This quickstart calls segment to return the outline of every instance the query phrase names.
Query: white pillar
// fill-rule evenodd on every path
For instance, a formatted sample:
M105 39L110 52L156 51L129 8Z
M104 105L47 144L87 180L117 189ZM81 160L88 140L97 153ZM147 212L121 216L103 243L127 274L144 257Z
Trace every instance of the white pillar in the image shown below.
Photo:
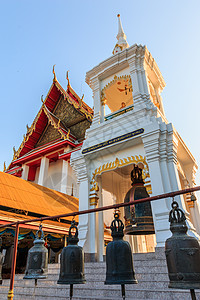
M79 232L79 244L82 248L83 246L84 251L87 252L89 251L88 247L88 243L86 243L87 237L88 239L87 233L88 235L88 214L84 214L79 216L79 227L78 225ZM79 211L84 210L88 210L89 208L88 202L89 186L88 179L86 178L82 178L79 185Z
M106 102L104 99L104 103L101 103L101 114L100 121L101 123L104 122L105 112L105 108Z
M101 121L101 112L102 114L101 107L101 98L100 83L98 78L97 77L93 79L91 84L93 92L93 96L94 110L94 115L92 123L92 126L97 126Z
M38 182L39 185L46 186L45 183L47 179L48 174L49 160L47 157L43 157L41 160L39 175Z
M89 241L88 239L89 245L89 250L90 260L92 261L96 261L97 257L96 258L97 252L97 245L96 228L96 213L90 213L89 216ZM90 205L90 209L96 208L96 205Z
M70 187L68 186L69 166L69 162L64 160L63 161L62 168L61 183L61 192L65 194L69 194L70 196L70 190L69 192Z
M72 153L70 163L72 167L76 174L79 186L79 210L87 210L93 207L92 202L93 200L89 198L90 179L88 175L87 163L82 155L81 150L76 152ZM84 249L86 261L92 261L96 260L96 233L95 235L96 227L96 219L95 214L85 214L79 216L79 245Z
M178 141L173 130L172 124L167 124L168 130L168 169L170 181L171 183L172 191L175 191L181 189L180 179L178 174L177 165L177 155ZM175 199L178 203L181 210L182 209L183 210L186 216L187 223L188 229L188 234L198 239L200 238L196 230L196 229L188 217L189 214L186 208L185 202L183 196L184 195L180 195L175 197Z
M21 178L25 180L28 180L29 166L28 166L24 164L22 166L23 172L22 173L22 177Z
M98 245L97 249L98 257L98 261L103 261L104 249L104 224L103 211L98 213L98 230L97 234L98 238ZM99 197L98 206L101 207L103 206L103 202L102 187L102 177L99 177L98 181L99 187Z
M143 141L147 159L147 163L148 163L151 182L152 188L152 196L158 195L164 193L163 180L161 172L160 161L159 144L159 140L160 134L159 130L155 130L151 133L147 133L145 137L144 135ZM152 201L151 204L153 217L154 221L154 225L156 236L157 247L164 247L166 239L171 235L169 229L169 224L168 220L169 218L168 199L162 199L160 200Z
M181 189L180 179L178 174L177 165L177 155L178 141L173 132L173 128L171 123L167 125L168 130L167 143L168 163L168 168L169 176L171 187L171 191L175 191ZM178 196L177 195L175 200L178 201L180 208L183 208L185 212L186 210L186 208L184 199L182 195Z

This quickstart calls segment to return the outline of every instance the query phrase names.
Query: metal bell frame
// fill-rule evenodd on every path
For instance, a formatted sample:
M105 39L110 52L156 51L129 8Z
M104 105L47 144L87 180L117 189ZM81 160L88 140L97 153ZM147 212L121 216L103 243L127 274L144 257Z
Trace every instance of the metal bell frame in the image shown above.
M195 289L200 289L200 245L197 239L188 235L187 234L188 228L186 222L186 218L184 213L179 207L178 203L173 199L172 208L169 214L170 229L172 233L172 236L166 240L165 247L165 251L168 270L169 281L169 288L184 289L190 289L191 299L196 300Z

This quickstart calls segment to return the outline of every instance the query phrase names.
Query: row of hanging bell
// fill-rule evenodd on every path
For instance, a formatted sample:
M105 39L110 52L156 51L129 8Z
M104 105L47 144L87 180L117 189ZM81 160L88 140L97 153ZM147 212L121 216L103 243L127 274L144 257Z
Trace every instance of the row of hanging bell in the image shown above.
M106 251L106 269L107 267L105 284L120 284L122 289L122 296L125 300L125 284L133 284L137 283L133 267L133 258L131 248L129 243L123 240L124 232L123 234L124 225L119 218L119 214L115 213L111 226L113 241L108 244ZM84 253L82 247L78 246L78 230L75 224L73 220L69 230L68 243L67 247L63 248L61 255L60 274L57 283L60 284L70 284L70 300L73 296L73 284L82 284L86 282L84 272ZM24 279L35 279L36 284L38 279L42 279L47 278L48 260L48 251L44 245L44 234L42 230L42 224L36 234L33 247L29 250L26 269Z
M187 235L187 228L185 215L179 207L177 202L172 202L172 209L169 214L170 228L172 235L166 242L165 250L170 281L169 288L190 289L191 291L192 299L195 299L194 289L200 289L200 246L198 241L194 238ZM119 214L115 212L114 219L111 224L111 228L113 241L109 243L106 249L106 278L105 283L110 285L117 284L121 285L123 299L125 299L125 284L137 284L134 271L133 264L133 258L131 248L129 243L123 240L124 232L124 224L119 218ZM73 220L69 231L68 242L68 246L62 249L61 259L60 274L58 284L70 284L70 299L72 299L73 293L73 284L80 284L85 283L84 266L84 255L82 247L78 246L78 230ZM44 234L42 230L42 225L37 232L33 247L29 250L26 271L24 279L41 279L47 277L47 272L48 252L44 245Z

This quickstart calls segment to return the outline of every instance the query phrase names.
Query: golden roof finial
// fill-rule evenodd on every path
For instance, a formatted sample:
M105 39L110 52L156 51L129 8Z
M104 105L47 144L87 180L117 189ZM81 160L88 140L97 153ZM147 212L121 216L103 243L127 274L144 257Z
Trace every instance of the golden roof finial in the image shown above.
M57 80L55 72L55 65L53 65L53 71L54 77L53 82L56 82Z
M70 87L69 74L69 69L66 74L66 78L68 82L68 86L66 87Z
M15 148L15 147L14 145L13 150L14 154L13 152L13 158L15 158L17 152Z
M30 128L27 123L26 128L27 128L27 132L29 132Z
M41 101L43 104L44 105L43 95L41 95Z
M6 164L4 160L4 167L3 172L5 172L7 168L6 169Z

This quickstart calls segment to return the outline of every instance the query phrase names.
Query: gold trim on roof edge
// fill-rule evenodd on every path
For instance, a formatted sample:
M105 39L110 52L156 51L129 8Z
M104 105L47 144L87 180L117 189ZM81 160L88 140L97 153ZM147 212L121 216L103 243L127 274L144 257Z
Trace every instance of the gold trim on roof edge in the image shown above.
M17 151L16 151L13 146L14 155L13 153L13 160L11 161L17 160L19 156L22 149L24 145L27 141L28 139L35 129L37 121L43 109L43 106L42 106L39 111L34 120L31 126L27 128L27 131L26 135L23 136L23 140L20 146Z
M146 157L135 155L137 156L132 156L125 158L121 158L123 159L116 158L115 161L104 164L95 170L92 174L92 179L90 183L92 187L91 187L90 191L98 191L98 184L96 180L96 176L99 175L100 175L104 172L109 171L126 166L134 163L136 164L140 162L143 163L144 167L143 172L143 178L144 180L150 178L148 165L146 161ZM152 192L152 190L150 182L151 182L150 179L148 180L146 180L145 185L146 188L148 193L151 194Z

